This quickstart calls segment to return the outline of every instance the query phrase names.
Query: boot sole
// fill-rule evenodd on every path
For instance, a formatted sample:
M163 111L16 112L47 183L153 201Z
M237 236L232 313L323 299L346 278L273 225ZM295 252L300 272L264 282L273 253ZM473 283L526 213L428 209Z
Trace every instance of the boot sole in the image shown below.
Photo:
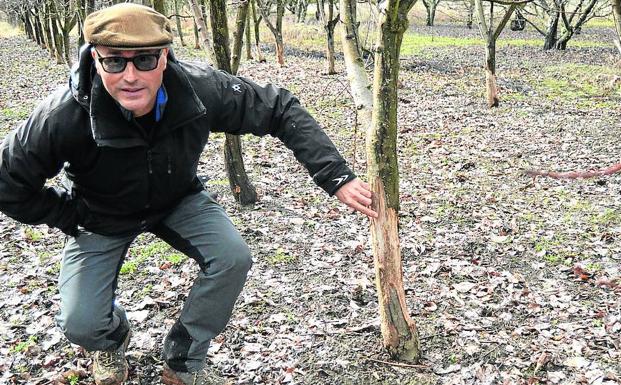
M162 383L166 385L187 385L173 373L172 374L170 370L165 369L162 374Z

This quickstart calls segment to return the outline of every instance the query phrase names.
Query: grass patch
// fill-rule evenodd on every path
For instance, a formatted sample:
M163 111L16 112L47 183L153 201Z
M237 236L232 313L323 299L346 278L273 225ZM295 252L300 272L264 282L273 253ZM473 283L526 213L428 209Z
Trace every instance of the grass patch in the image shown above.
M266 258L268 263L272 265L288 264L292 263L297 259L296 256L290 254L285 251L281 248L278 248L275 253L271 255Z
M150 258L158 256L162 259L169 262L173 265L177 265L183 263L187 258L186 256L180 253L174 252L172 248L164 241L156 241L134 248L134 257L124 262L120 270L120 275L131 275L137 272L139 267Z
M30 110L26 108L22 107L18 107L10 108L7 107L0 110L0 114L6 118L6 119L17 120L22 120L26 119L29 115L30 114Z
M621 96L621 87L617 84L613 82L618 71L616 69L604 66L580 64L563 64L544 68L544 77L542 81L535 85L538 92L551 100L560 101L579 102L582 107L606 107L611 104L617 104L618 100Z
M430 47L458 47L481 46L484 44L483 39L463 38L459 38L438 36L424 35L412 33L406 33L404 36L401 48L401 55L411 55L420 54L423 49Z
M615 28L614 23L614 19L610 16L606 17L600 17L594 18L588 21L583 27L584 28Z
M21 34L21 32L19 28L14 27L8 23L3 21L0 21L0 38L4 38L16 36Z
M29 348L35 345L37 341L37 337L33 335L31 335L26 341L22 341L11 347L9 351L12 353L21 353L25 351Z

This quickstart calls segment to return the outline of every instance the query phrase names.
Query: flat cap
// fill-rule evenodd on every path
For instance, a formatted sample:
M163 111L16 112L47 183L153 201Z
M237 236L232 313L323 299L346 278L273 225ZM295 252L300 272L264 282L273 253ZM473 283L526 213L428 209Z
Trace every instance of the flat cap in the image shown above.
M171 27L169 21L165 16L146 6L130 3L122 3L91 13L85 18L83 31L86 41L93 45L101 45L123 50L134 50L139 49L162 48L169 46L172 42L173 38Z

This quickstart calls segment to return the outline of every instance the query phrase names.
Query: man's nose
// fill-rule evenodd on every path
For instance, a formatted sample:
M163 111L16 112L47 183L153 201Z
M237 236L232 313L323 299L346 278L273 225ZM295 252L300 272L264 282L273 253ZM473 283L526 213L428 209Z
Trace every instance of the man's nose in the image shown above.
M124 79L127 81L133 81L137 79L136 72L137 70L133 63L134 62L128 61L124 73Z

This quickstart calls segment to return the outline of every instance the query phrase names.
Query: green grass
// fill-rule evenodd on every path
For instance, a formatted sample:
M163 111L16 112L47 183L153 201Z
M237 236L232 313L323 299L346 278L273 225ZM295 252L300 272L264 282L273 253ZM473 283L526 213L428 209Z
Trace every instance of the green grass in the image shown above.
M271 255L266 258L268 263L272 265L289 264L294 262L297 258L297 257L288 253L281 248L278 248L275 252L275 253Z
M139 246L134 249L132 254L136 256L124 262L120 270L120 275L132 275L137 272L141 264L145 263L149 259L159 256L160 259L168 262L174 265L178 265L184 262L187 258L185 255L174 251L166 242L160 241L152 242L145 245Z
M1 110L0 109L0 114L4 116L5 118L9 119L22 120L26 119L29 115L30 114L30 110L26 108L22 107L8 108L8 107Z
M549 66L542 69L544 77L535 87L539 93L551 100L558 101L566 101L572 103L579 103L580 106L586 108L604 108L611 107L618 104L618 98L621 97L621 89L618 85L612 84L612 80L618 75L619 71L613 68L604 66L580 64L564 64L560 65Z
M590 20L586 23L584 27L589 28L615 28L613 18L610 16L606 17L602 17L594 18Z
M5 38L15 36L19 34L21 34L21 32L19 29L12 26L8 23L3 21L0 21L0 38Z
M25 351L29 348L35 345L37 341L37 337L33 335L32 335L25 341L23 341L18 343L12 347L8 350L12 353L20 353Z
M412 33L408 33L404 35L401 51L401 55L416 55L421 53L425 48L450 47L468 47L479 46L483 47L485 43L482 38L461 38L438 36L424 35ZM499 48L506 46L520 46L543 47L543 39L507 39L499 38L497 46ZM611 45L607 42L589 41L581 41L573 39L568 42L568 47L605 47Z

